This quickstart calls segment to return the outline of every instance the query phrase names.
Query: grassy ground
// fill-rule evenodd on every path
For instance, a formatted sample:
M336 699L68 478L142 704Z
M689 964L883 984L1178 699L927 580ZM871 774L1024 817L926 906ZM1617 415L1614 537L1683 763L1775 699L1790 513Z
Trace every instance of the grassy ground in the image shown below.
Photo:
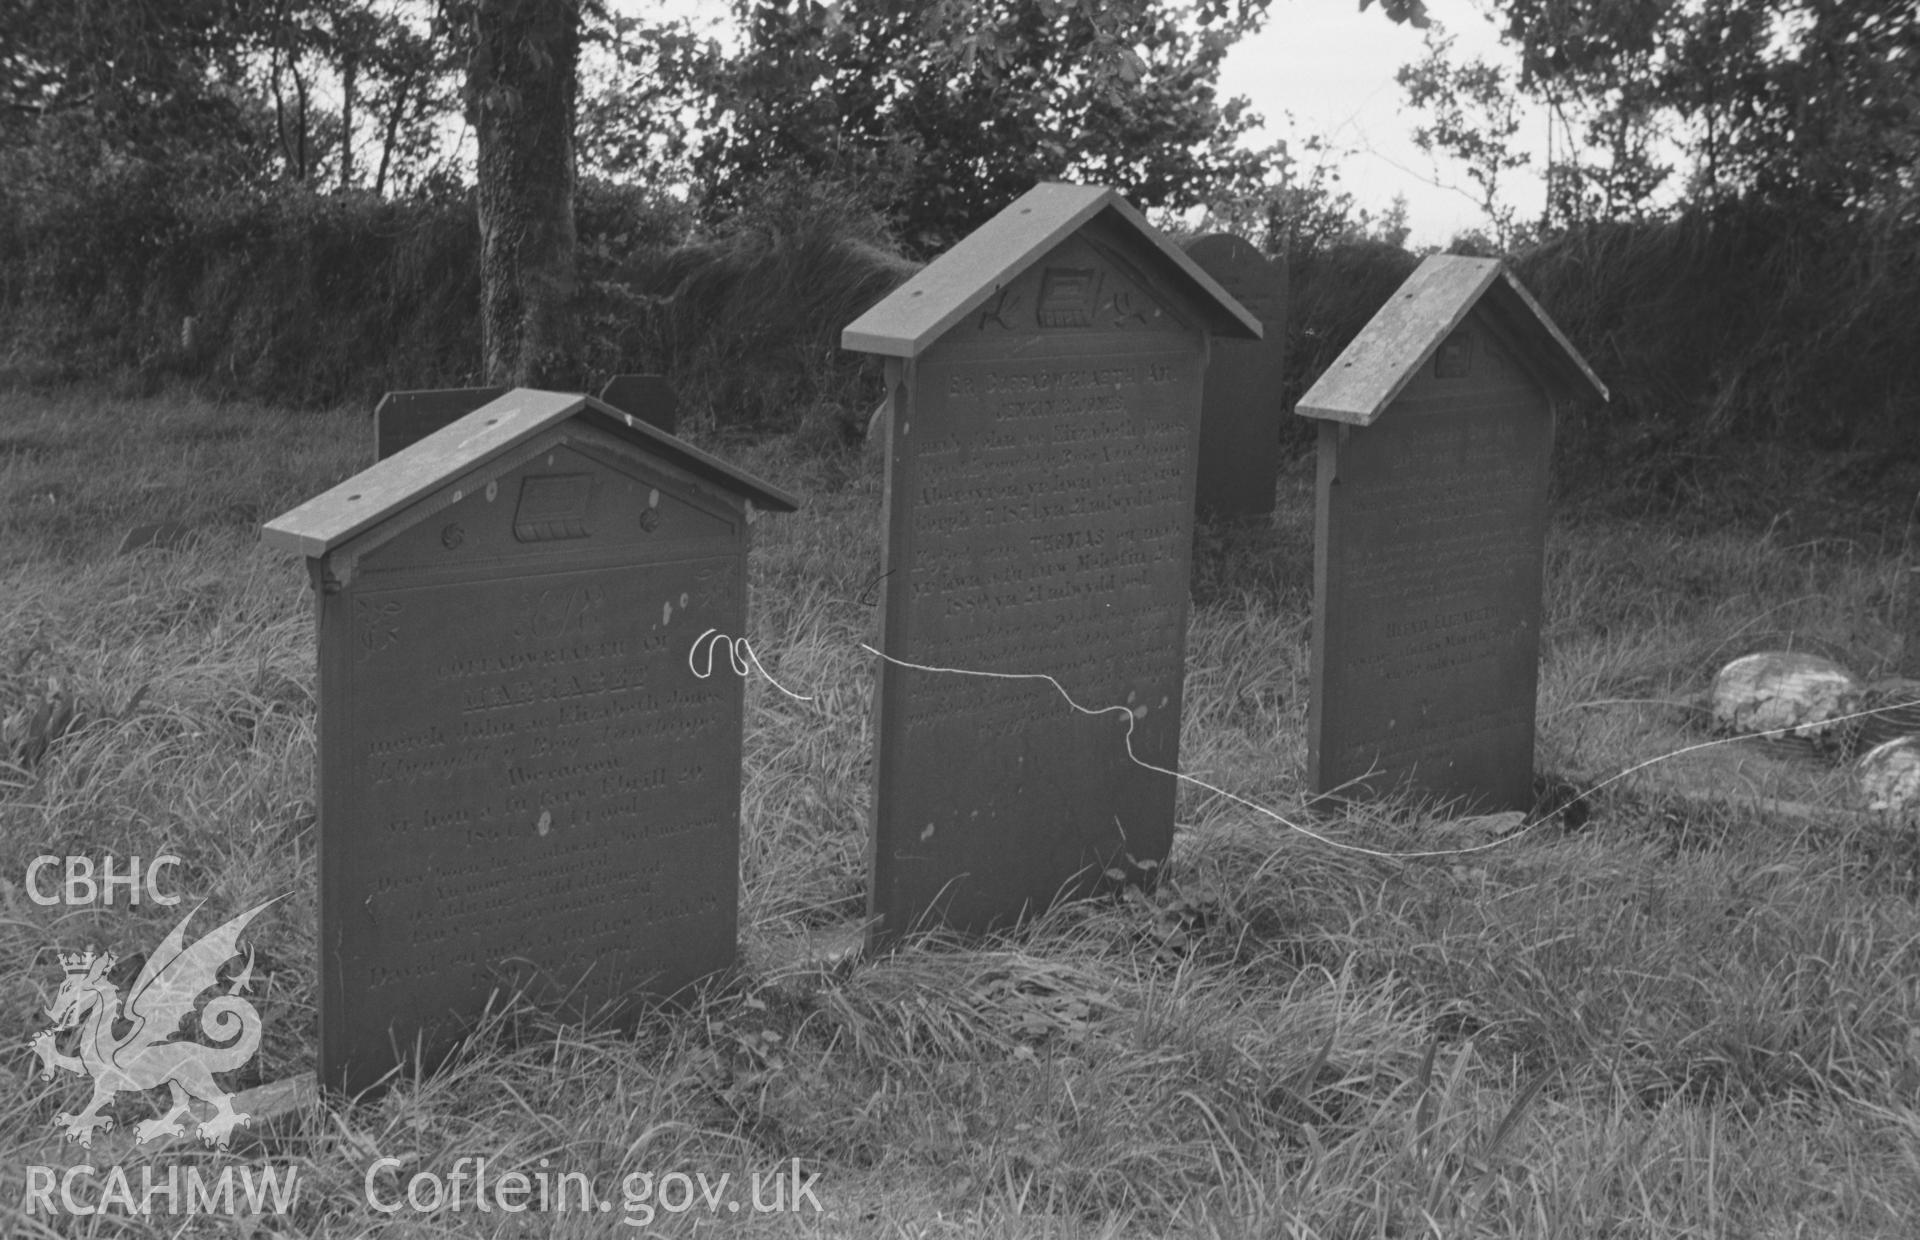
M723 450L810 499L806 511L755 526L753 631L769 672L816 701L803 707L757 683L748 690L740 974L628 1036L502 1011L451 1071L358 1106L329 1102L275 1132L269 1154L300 1173L298 1206L257 1233L438 1235L781 1234L869 1237L1907 1237L1920 1211L1920 885L1900 829L1860 818L1784 822L1673 798L1636 776L1490 849L1405 862L1334 847L1214 795L1183 792L1174 860L1154 894L1060 908L1015 936L985 944L917 943L882 961L778 965L780 943L855 919L862 908L870 670L879 483L856 457L794 461L773 444ZM190 1235L234 1230L225 1220L24 1215L25 1168L86 1091L74 1076L42 1083L26 1046L60 977L56 952L155 943L180 910L42 908L24 896L24 868L39 853L178 854L168 886L206 904L195 927L291 890L256 927L264 1050L234 1087L310 1069L314 1034L314 677L310 597L303 567L257 547L257 523L366 464L372 435L359 414L294 417L173 397L132 402L0 395L0 715L57 684L76 714L43 756L0 774L0 1210L9 1234ZM1896 561L1856 542L1793 543L1765 529L1674 534L1662 523L1590 519L1553 530L1541 702L1543 771L1587 784L1703 735L1685 704L1732 655L1791 643L1877 674L1897 649L1887 619ZM1296 464L1271 527L1200 534L1182 756L1184 768L1301 823L1312 470ZM614 1214L375 1211L362 1187L376 1158L446 1178L463 1155L503 1168L583 1172L618 1203ZM677 1213L619 1200L617 1184L634 1172L749 1176L797 1162L824 1213ZM1388 851L1491 840L1404 805L1314 823L1331 841ZM181 550L112 554L128 526L169 518L196 531ZM129 1156L135 1167L224 1159L177 1152ZM157 1095L119 1104L123 1127L149 1115Z

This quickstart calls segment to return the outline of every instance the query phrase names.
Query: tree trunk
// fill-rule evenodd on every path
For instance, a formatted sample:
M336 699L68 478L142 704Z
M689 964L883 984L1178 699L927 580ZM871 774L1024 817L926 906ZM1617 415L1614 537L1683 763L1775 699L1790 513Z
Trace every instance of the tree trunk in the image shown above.
M298 114L297 125L297 158L296 163L298 179L304 184L309 175L308 142L309 119L308 114L308 86L296 67L293 73Z
M399 128L407 105L413 77L409 76L396 81L394 88L394 96L387 120L380 159L374 185L374 192L377 197L383 197L388 173L398 136Z
M355 94L357 79L358 57L356 52L348 51L342 67L342 93L340 155L340 188L343 193L351 189L353 168L353 133Z
M275 128L283 161L290 172L293 167L293 155L285 119L285 107L280 83L281 67L276 53L271 63L270 79L274 104Z
M574 291L576 235L573 214L575 179L574 130L580 22L580 0L480 0L475 9L476 43L467 71L477 138L478 219L481 242L481 308L483 360L487 383L551 387L567 378L570 307Z

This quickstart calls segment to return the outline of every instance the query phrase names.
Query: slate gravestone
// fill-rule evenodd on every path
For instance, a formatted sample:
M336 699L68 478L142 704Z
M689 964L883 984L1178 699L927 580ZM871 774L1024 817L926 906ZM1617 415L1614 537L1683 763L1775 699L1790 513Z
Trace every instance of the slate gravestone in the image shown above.
M728 965L735 959L742 681L731 675L696 678L688 654L701 631L745 632L746 504L791 511L792 498L589 397L516 389L266 525L268 544L307 556L319 608L320 1081L356 1093L411 1056L417 1038L431 1067L499 991L615 1017Z
M383 460L506 393L507 387L473 387L465 388L389 391L375 407L376 459Z
M1245 239L1227 234L1209 234L1186 243L1186 254L1263 324L1263 337L1257 341L1223 340L1215 342L1207 367L1200 432L1196 497L1197 512L1205 519L1234 519L1264 516L1273 512L1279 461L1279 431L1284 409L1281 398L1285 368L1287 273L1285 262L1267 258Z
M676 433L678 398L664 376L648 374L623 374L611 377L602 388L600 399L611 406L630 414L669 434Z
M1199 404L1209 332L1257 337L1258 323L1110 189L1046 183L1029 192L844 330L844 347L886 356L890 404L880 648L894 658L930 667L1051 675L1083 706L1131 709L1134 752L1148 764L1177 766ZM1122 716L1077 714L1051 685L882 664L877 669L870 906L876 945L923 924L981 932L1055 901L1150 872L1170 848L1176 782L1129 760Z
M383 460L509 391L504 387L464 388L394 391L386 394L375 409L377 459ZM600 401L672 435L675 431L678 402L675 393L662 375L616 375L603 386Z
M1530 808L1549 464L1556 404L1607 391L1530 295L1495 260L1430 256L1303 398L1296 412L1320 420L1309 762L1315 792L1365 797L1406 788L1487 811Z

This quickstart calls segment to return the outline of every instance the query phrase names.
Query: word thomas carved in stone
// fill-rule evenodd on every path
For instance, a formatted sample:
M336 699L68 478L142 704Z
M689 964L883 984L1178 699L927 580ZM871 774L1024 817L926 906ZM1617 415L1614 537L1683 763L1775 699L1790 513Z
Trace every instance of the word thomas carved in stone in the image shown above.
M1284 260L1267 258L1245 239L1227 234L1208 234L1185 243L1188 256L1261 321L1264 334L1259 341L1220 340L1214 343L1207 370L1199 447L1196 509L1203 518L1228 519L1265 516L1273 511L1279 460L1279 431L1284 409L1281 395L1285 372L1287 269Z
M268 544L306 556L317 594L320 680L320 1081L356 1093L411 1056L417 1039L429 1068L479 1016L494 991L618 1017L735 960L742 688L738 677L695 678L688 651L704 629L744 633L747 503L789 512L793 499L591 397L515 389L265 526Z
M1607 399L1606 389L1529 294L1496 260L1437 255L1426 260L1302 399L1297 413L1320 420L1309 762L1315 792L1363 797L1407 788L1489 810L1527 809L1532 801L1534 733L1549 465L1556 406L1587 395Z
M889 424L881 649L892 658L926 667L1051 676L1082 706L1130 708L1135 753L1157 767L1177 766L1200 392L1210 331L1258 338L1259 323L1110 189L1047 183L1036 187L846 329L844 347L887 357ZM870 863L871 934L881 943L923 924L976 931L1006 924L1053 901L1151 872L1171 846L1175 782L1128 759L1122 714L1077 714L1051 684L915 669L881 661L875 703L876 756Z

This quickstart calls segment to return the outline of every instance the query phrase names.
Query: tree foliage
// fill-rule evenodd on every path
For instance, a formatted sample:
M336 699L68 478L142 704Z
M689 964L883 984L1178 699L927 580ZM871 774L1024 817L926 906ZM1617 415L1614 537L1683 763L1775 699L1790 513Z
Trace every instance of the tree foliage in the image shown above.
M582 81L576 144L582 172L615 180L684 183L692 176L687 161L695 138L692 122L702 104L700 93L724 57L717 40L703 36L689 19L643 19L628 13L615 13L600 21L589 21L583 32L583 42L600 53L602 66L593 81Z
M1913 195L1920 148L1920 22L1909 0L1504 0L1504 36L1521 54L1521 88L1550 105L1574 143L1557 168L1552 209L1561 220L1632 215L1664 187L1677 200L1700 205L1741 198L1821 210L1870 208ZM1692 176L1682 187L1665 185L1672 171L1657 156L1663 145L1681 151Z
M330 182L343 190L364 186L382 194L394 182L412 188L437 155L437 131L456 102L451 80L460 46L428 23L426 6L413 6L414 12L372 0L304 0L283 5L266 32L264 63L254 57L255 89L272 108L271 135L282 178L297 182ZM323 87L338 100L332 109L319 102Z
M82 159L95 163L132 159L192 165L196 155L244 142L246 134L236 90L245 73L245 54L260 24L242 0L179 0L175 3L130 3L125 0L2 0L0 22L0 145L12 152L35 149L51 156L47 164Z
M226 193L284 183L353 189L416 189L437 153L437 131L451 108L452 47L428 29L429 4L397 0L0 0L0 150L9 155L8 178L61 189L140 168L159 170L180 192Z
M1339 247L1376 245L1398 250L1410 234L1405 197L1397 196L1380 212L1357 203L1352 193L1342 188L1337 159L1347 154L1318 134L1297 135L1274 143L1260 152L1265 171L1260 185L1209 203L1199 231L1226 231L1249 239L1264 253L1280 257L1292 268Z
M481 245L481 311L483 372L490 382L547 387L562 381L569 367L572 301L576 290L575 152L578 70L584 16L582 0L440 0L443 18L466 57L465 103L478 140L476 202Z
M1514 146L1523 118L1523 107L1503 69L1478 58L1460 65L1449 58L1453 38L1429 33L1425 45L1428 53L1420 62L1402 67L1396 76L1413 107L1426 110L1429 120L1415 129L1414 141L1424 152L1448 154L1464 162L1466 176L1473 183L1472 198L1494 228L1494 244L1503 251L1512 247L1526 230L1516 207L1502 191L1510 182L1508 174L1528 165L1531 156Z
M1038 180L1071 177L1122 187L1138 205L1178 208L1202 203L1226 187L1258 177L1257 160L1239 141L1257 120L1240 100L1221 101L1214 82L1231 42L1257 19L1258 9L1219 6L1190 17L1158 0L841 0L763 0L742 12L747 45L743 56L711 65L695 173L715 203L738 204L769 173L782 170L863 186L894 217L908 241L925 250L949 243Z

